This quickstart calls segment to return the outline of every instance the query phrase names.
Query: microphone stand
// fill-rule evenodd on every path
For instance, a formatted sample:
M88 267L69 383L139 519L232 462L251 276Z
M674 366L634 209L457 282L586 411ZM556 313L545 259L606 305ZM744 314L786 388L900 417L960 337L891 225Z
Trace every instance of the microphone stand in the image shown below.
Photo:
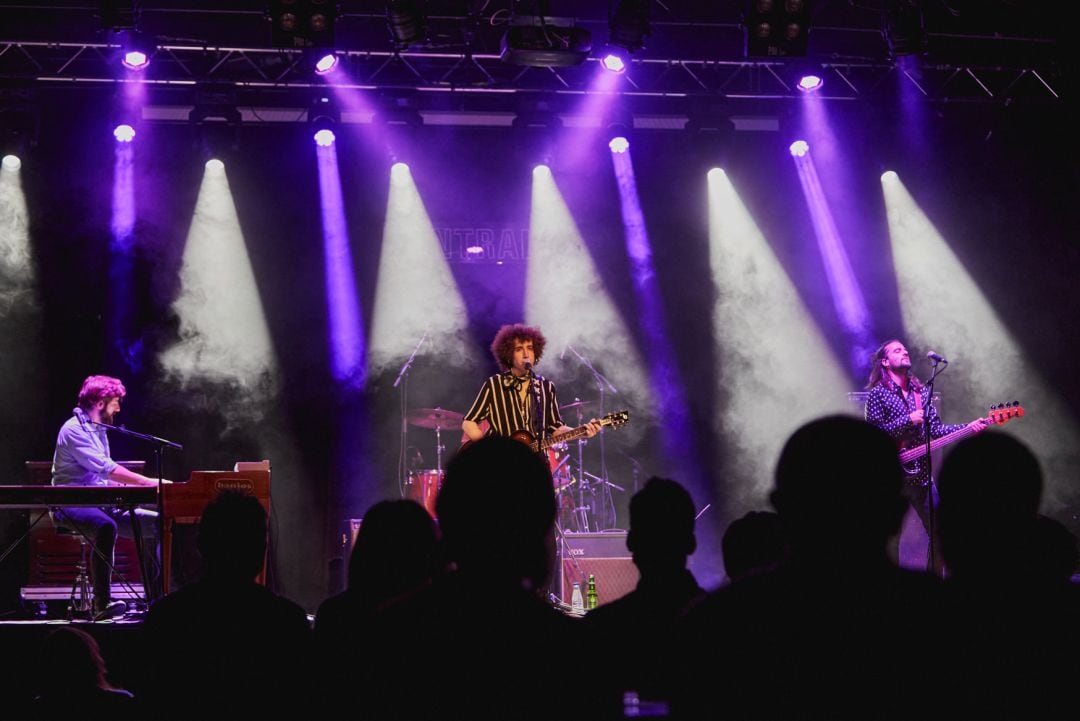
M163 574L164 515L162 486L163 482L163 454L165 449L183 451L183 445L150 434L146 434L128 429L125 425L116 426L100 422L90 421L95 425L152 444L156 471L156 497L158 512L156 521L157 531L157 563ZM144 593L148 604L157 597L151 584L147 566L144 556L142 534L135 506L133 504L128 510L132 522L133 538L136 547L143 576ZM161 588L162 594L167 593L168 589Z
M426 329L421 338L401 368L392 386L393 388L401 387L400 402L400 411L401 423L398 474L399 493L401 497L405 497L405 479L407 436L407 423L406 419L407 409L407 397L408 375L416 355L428 336Z
M928 560L929 572L935 576L939 575L936 568L935 539L936 525L935 520L934 481L932 473L932 465L931 446L932 438L928 410L923 420L926 452L927 487L928 519ZM933 371L926 384L928 393L927 400L927 409L931 409L933 405L934 393L934 383L938 374L946 370L949 361L940 361L940 370L938 360L930 359L933 366Z
M618 394L617 390L605 376L595 369L591 362L571 345L565 347L572 352L593 375L599 391L599 404L600 416L602 417L605 411L605 388L614 394ZM604 482L603 489L607 496L607 501L604 506L604 515L598 522L601 531L610 526L610 523L605 523L609 505L613 507L613 501L610 496L610 490L607 485L608 474L606 463L606 452L603 432L599 433L600 450L600 461L601 471L600 475ZM584 478L584 469L579 468L579 470ZM581 494L583 499L583 489L578 489Z

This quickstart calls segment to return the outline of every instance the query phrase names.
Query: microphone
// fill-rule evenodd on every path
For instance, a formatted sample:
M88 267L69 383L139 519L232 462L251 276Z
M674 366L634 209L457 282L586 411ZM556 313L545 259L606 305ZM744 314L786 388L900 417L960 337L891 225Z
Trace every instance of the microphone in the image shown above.
M933 362L936 363L948 364L948 360L943 357L937 353L933 351L929 351L927 354L927 358Z
M533 364L529 361L525 361L523 365L524 365L524 368L527 372L532 370Z

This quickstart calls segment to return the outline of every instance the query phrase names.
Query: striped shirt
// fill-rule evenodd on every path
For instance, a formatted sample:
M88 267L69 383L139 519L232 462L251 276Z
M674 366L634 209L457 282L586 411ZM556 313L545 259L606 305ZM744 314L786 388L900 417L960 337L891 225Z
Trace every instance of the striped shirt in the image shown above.
M909 415L917 409L915 392L909 392L905 398L899 386L882 381L873 387L868 394L865 409L865 421L885 431L899 443L906 442L908 448L925 438L923 424L915 425ZM943 423L937 413L935 406L930 402L928 388L923 386L919 393L924 414L924 422L929 425L931 437L937 438L962 428L964 424L948 425ZM907 470L909 474L907 480L909 484L917 486L926 486L929 480L925 463L917 459L911 463Z
M496 435L509 436L520 430L526 430L535 437L547 436L563 425L553 384L541 376L534 375L524 404L519 393L520 382L508 371L490 377L485 381L464 419L476 423L487 419ZM543 422L537 423L537 418L541 418Z

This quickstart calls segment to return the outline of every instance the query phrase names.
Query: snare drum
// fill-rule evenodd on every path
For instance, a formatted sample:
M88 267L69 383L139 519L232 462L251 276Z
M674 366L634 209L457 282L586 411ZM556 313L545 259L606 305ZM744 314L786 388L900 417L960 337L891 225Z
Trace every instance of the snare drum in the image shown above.
M443 474L434 469L409 472L405 484L405 498L415 501L425 508L432 518L436 518L436 499L442 484Z

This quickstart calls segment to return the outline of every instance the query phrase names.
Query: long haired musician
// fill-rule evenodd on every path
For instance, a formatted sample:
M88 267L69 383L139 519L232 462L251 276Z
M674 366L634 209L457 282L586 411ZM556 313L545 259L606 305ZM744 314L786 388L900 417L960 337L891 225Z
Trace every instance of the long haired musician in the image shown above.
M871 370L866 388L868 392L864 413L866 421L890 434L901 445L910 446L924 441L927 427L932 440L965 428L964 424L943 424L930 398L928 388L913 374L909 352L900 340L892 339L881 344L871 357ZM931 481L927 465L923 462L917 462L916 467L907 469L904 492L920 519L927 534L931 535L933 506ZM991 424L987 418L979 418L966 425L974 432L982 431ZM937 567L942 556L938 550L937 539L933 537L934 551L932 556ZM940 568L930 569L940 574Z

